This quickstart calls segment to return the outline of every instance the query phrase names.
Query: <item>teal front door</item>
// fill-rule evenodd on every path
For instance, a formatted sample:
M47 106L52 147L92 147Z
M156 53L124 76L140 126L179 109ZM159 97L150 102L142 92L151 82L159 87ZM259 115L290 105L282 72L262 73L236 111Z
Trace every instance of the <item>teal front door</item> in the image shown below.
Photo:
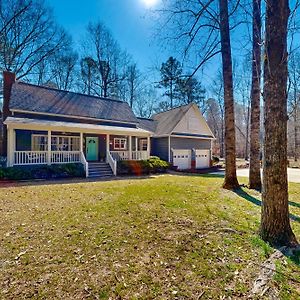
M98 161L98 137L86 137L86 155L87 161Z

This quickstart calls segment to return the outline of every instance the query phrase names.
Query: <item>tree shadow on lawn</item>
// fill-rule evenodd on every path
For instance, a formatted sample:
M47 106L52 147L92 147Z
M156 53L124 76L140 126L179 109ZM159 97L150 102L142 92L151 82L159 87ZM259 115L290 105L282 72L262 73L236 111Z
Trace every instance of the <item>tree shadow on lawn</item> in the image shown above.
M175 171L171 171L166 174L178 176L182 176L186 177L187 176L196 177L213 178L224 178L224 174L220 173L220 175L218 172L214 173L195 173L191 172Z
M295 249L290 249L285 247L281 248L276 248L286 256L290 258L296 265L300 265L300 246ZM237 195L246 200L258 206L262 206L262 201L254 197L246 192L242 189L241 188L234 191ZM296 215L290 213L289 216L291 220L300 223L300 217ZM300 207L300 204L290 201L289 200L289 205L293 206Z
M249 202L250 202L258 206L260 206L262 205L262 201L254 197L246 192L242 189L241 188L234 191L236 194ZM292 214L290 214L290 219L292 220L300 223L300 217L296 215ZM294 206L300 208L300 204L290 201L289 200L289 205Z

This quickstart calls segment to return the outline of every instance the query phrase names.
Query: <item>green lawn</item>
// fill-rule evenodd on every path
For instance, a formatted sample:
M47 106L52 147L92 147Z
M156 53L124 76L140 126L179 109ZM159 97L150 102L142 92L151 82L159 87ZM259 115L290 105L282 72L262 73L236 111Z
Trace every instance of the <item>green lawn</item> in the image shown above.
M273 250L261 241L256 234L259 224L259 193L250 191L244 188L240 193L221 190L222 178L206 176L181 176L165 175L149 178L114 180L108 182L56 183L9 187L0 188L0 299L7 299L219 299L246 299L260 270L260 263L266 259ZM279 299L300 299L300 268L288 258L276 264L278 272L270 284L279 294ZM290 189L291 211L294 216L300 216L300 184L291 184ZM300 221L292 221L292 226L300 241Z

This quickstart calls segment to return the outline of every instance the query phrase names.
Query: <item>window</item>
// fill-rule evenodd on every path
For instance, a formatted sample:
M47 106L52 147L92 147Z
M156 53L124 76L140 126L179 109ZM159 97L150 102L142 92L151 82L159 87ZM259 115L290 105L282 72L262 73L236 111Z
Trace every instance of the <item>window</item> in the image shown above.
M147 146L148 144L146 139L141 139L140 142L140 147L141 151L147 151Z
M126 150L127 139L125 138L114 138L114 149L117 150Z
M35 151L47 151L48 144L47 135L32 135L32 150Z
M52 135L51 138L51 150L54 151L79 151L80 149L80 138L76 136L56 136ZM35 151L47 151L48 149L48 136L46 135L32 135L32 150Z
M79 137L67 136L52 136L51 141L51 147L52 151L79 151L80 149L80 139Z

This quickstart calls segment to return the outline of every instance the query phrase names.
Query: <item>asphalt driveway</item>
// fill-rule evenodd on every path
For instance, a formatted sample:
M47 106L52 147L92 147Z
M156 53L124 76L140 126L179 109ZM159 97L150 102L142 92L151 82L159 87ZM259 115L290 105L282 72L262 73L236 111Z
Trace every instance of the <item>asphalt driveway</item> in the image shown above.
M288 168L288 180L289 182L300 183L300 169L292 168ZM237 176L244 177L248 177L249 175L249 168L245 168L247 169L237 169ZM224 171L218 171L220 172L216 172L213 174L224 174Z

